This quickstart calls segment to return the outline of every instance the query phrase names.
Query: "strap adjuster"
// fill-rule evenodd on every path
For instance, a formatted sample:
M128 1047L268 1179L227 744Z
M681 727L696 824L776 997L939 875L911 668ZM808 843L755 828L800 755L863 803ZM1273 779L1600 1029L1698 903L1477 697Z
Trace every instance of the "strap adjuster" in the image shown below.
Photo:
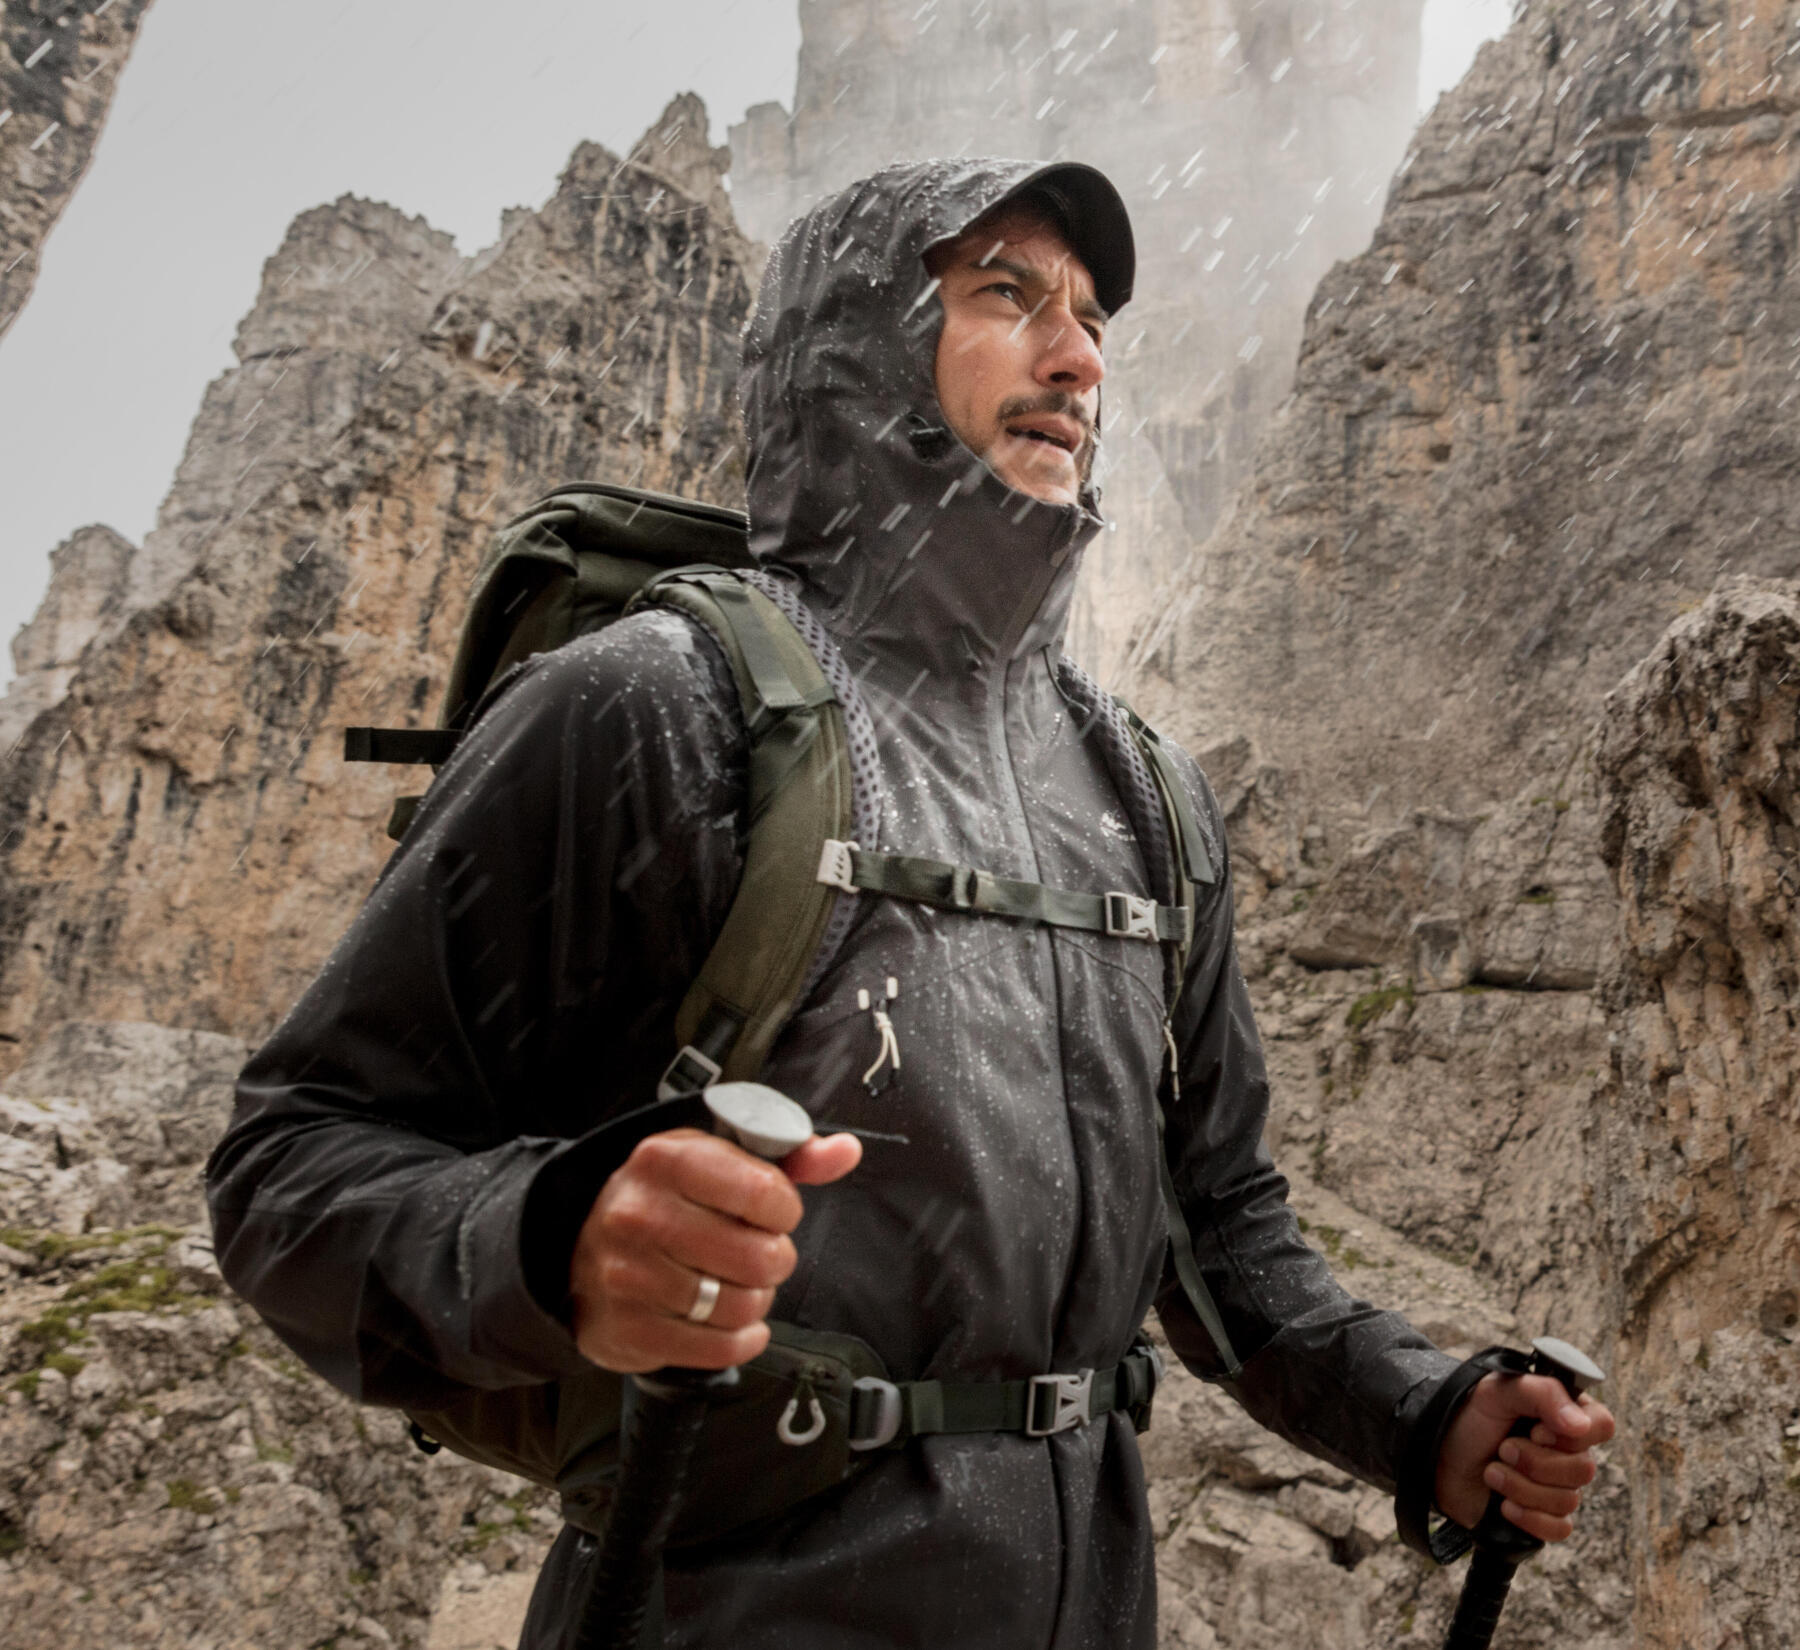
M854 868L853 853L861 850L856 842L828 839L823 843L816 880L820 883L853 894L859 891L852 879Z
M657 1100L664 1101L703 1091L717 1081L722 1074L722 1066L689 1043L680 1049L665 1070L657 1085Z
M1090 1368L1075 1374L1048 1374L1030 1377L1025 1431L1028 1436L1039 1437L1062 1432L1087 1423L1095 1371Z
M1157 908L1154 900L1122 892L1109 892L1104 894L1106 931L1110 936L1157 941L1159 937L1157 927Z
M880 1448L892 1442L899 1434L904 1414L900 1387L889 1381L874 1377L861 1377L854 1382L851 1409L851 1435L847 1441L851 1450L864 1451ZM860 1427L866 1418L867 1429Z

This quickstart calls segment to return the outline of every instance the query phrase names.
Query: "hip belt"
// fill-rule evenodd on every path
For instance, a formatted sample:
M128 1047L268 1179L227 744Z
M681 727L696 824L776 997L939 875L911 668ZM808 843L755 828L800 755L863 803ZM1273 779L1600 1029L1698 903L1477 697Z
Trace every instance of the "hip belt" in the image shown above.
M1115 1411L1148 1410L1161 1372L1160 1356L1146 1342L1110 1369L1038 1375L1017 1380L981 1383L927 1381L896 1383L877 1377L862 1377L853 1384L848 1445L852 1450L872 1450L920 1436L1002 1431L1040 1437L1066 1431Z

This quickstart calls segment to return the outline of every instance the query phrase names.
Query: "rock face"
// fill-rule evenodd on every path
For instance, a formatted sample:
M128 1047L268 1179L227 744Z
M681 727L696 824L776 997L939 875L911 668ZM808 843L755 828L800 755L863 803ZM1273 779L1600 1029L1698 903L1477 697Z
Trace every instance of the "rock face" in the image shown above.
M117 81L151 0L118 0L79 8L62 0L0 0L0 337L23 308L35 284L41 247L83 175L103 126Z
M336 729L344 721L428 722L472 571L491 527L551 483L588 473L729 500L743 477L729 392L757 254L732 225L698 100L682 98L625 161L583 145L542 212L510 214L500 245L468 262L424 222L349 197L297 219L237 337L240 366L211 387L158 525L140 552L95 529L59 551L53 595L20 640L21 689L5 702L24 730L4 771L6 910L0 980L13 1067L0 1103L0 1604L20 1645L371 1647L484 1650L514 1641L536 1565L558 1522L548 1497L512 1479L412 1448L396 1415L357 1409L303 1370L223 1290L210 1256L198 1180L247 1049L316 966L383 859L387 805L409 776L342 768Z
M62 699L32 719L0 776L0 1049L20 1050L66 1019L148 1020L253 1038L268 1028L319 962L386 855L383 821L412 772L344 768L339 730L347 722L427 725L436 709L471 574L493 527L551 484L591 475L728 501L742 495L731 391L754 254L719 210L718 176L697 100L682 99L627 162L583 144L542 211L512 215L501 243L465 265L445 236L386 207L347 198L296 219L236 340L240 365L211 386L159 524L129 565L126 592L79 658Z
M1783 75L1800 23L1789 11L1742 3L1577 5L1535 0L1420 130L1368 252L1333 269L1312 303L1292 402L1275 422L1233 517L1183 570L1181 600L1144 635L1135 655L1143 695L1169 707L1188 731L1248 735L1261 759L1303 777L1310 814L1398 825L1419 805L1470 816L1527 789L1575 801L1583 731L1605 695L1677 612L1702 600L1722 571L1786 575L1796 562L1788 500L1798 455L1800 293L1790 269L1800 162Z
M1624 1452L1633 1481L1632 1534L1640 1643L1654 1645L1790 1643L1800 1618L1800 1368L1800 1041L1800 927L1795 919L1800 863L1800 586L1735 579L1671 630L1610 701L1598 760L1605 790L1604 849L1621 897L1624 944L1603 992L1618 1037L1598 1119L1609 1269L1607 1305L1618 1348L1616 1395L1633 1417Z
M1241 802L1260 822L1240 858L1249 951L1326 969L1370 969L1370 991L1406 987L1407 999L1318 1054L1322 1177L1342 1190L1356 1183L1404 1226L1488 1256L1507 1285L1598 1310L1584 1272L1594 1193L1566 1119L1586 1116L1604 1057L1586 994L1610 960L1617 899L1601 864L1591 728L1605 695L1678 611L1699 604L1723 569L1791 575L1800 553L1781 528L1794 460L1800 292L1786 270L1799 172L1788 105L1772 92L1798 25L1752 5L1583 7L1538 0L1423 127L1368 253L1333 270L1312 306L1293 402L1275 421L1235 515L1184 569L1182 597L1139 639L1135 697L1185 738L1257 777ZM1541 1094L1538 1122L1516 1116L1487 1080L1471 1085L1471 1140L1508 1143L1466 1192L1461 1226L1397 1167L1380 1194L1361 1143L1391 1138L1408 1117L1410 1037L1448 993L1462 998L1446 1060L1469 1073L1516 1061L1517 1087ZM1522 1239L1510 1153L1527 1153L1540 1127L1562 1128L1570 1172L1553 1197L1569 1280L1549 1278Z
M972 8L866 0L805 0L794 110L759 104L731 132L733 205L749 233L768 241L817 197L894 161L952 152L1083 159L1107 171L1130 203L1141 258L1136 298L1113 332L1107 397L1108 502L1120 531L1095 552L1074 625L1075 651L1105 677L1116 674L1129 633L1190 546L1212 530L1247 467L1263 424L1288 389L1301 318L1314 286L1333 260L1362 247L1414 120L1421 0L1168 0L1096 11L1029 0L996 0Z
M1201 752L1230 816L1243 950L1279 1079L1276 1155L1435 1254L1468 1263L1527 1333L1560 1333L1598 1355L1625 1428L1620 1489L1589 1510L1560 1607L1576 1611L1566 1642L1683 1650L1702 1644L1789 1642L1800 1621L1779 1554L1793 1552L1795 1178L1786 1051L1796 982L1780 864L1792 854L1785 770L1794 724L1781 698L1793 589L1714 588L1722 577L1800 574L1790 515L1800 294L1791 272L1799 117L1785 88L1800 15L1751 3L1586 5L1533 0L1419 133L1368 252L1328 275L1310 308L1293 400L1272 422L1234 515L1183 569L1168 609L1138 637L1130 686L1139 705ZM1556 1618L1527 1610L1505 1630L1550 1643ZM1651 651L1605 715L1606 695Z
M106 525L95 525L80 529L52 552L49 588L32 620L20 629L11 644L15 674L0 699L0 752L10 752L37 715L63 699L87 646L118 612L135 547Z

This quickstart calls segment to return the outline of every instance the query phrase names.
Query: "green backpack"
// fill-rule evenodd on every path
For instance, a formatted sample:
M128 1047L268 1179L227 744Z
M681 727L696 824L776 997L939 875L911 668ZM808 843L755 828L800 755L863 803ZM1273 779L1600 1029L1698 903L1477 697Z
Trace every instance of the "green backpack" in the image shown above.
M502 529L479 569L435 730L346 729L346 760L442 764L509 672L528 658L610 624L637 602L654 601L680 608L711 631L730 664L750 738L748 782L751 829L740 891L716 944L676 1016L684 1060L665 1088L692 1070L734 1079L755 1077L790 1010L832 910L834 893L816 880L821 837L851 836L851 778L844 717L810 649L774 603L725 569L748 569L747 520L740 512L627 488L585 483L559 487ZM389 835L402 837L421 798L403 797L389 819Z
M1177 980L1191 934L1196 885L1215 880L1201 829L1168 755L1152 730L1124 706L1174 843L1181 905L1048 889L933 861L864 851L853 839L853 784L845 710L795 621L751 581L746 516L736 511L624 487L584 482L557 488L503 527L479 568L436 730L346 729L346 760L441 765L519 665L652 602L677 608L709 630L731 668L748 737L748 831L743 878L717 939L676 1015L676 1051L646 1119L719 1080L754 1079L805 988L839 892L864 890L951 908L1174 944ZM890 1383L875 1352L856 1338L775 1323L771 1346L746 1369L739 1399L713 1412L673 1542L696 1542L782 1510L843 1480L882 1447L928 1433L995 1430L1053 1431L1118 1407L1146 1426L1157 1358L1144 1342L1112 1370L991 1384ZM414 1440L434 1454L438 1446L560 1490L567 1520L598 1535L616 1476L623 1383L598 1367L578 1379L512 1391L472 1392L450 1408L412 1415ZM1239 1365L1197 1264L1166 1159L1160 1173L1174 1262L1185 1291L1233 1376ZM397 801L388 834L403 837L422 798Z

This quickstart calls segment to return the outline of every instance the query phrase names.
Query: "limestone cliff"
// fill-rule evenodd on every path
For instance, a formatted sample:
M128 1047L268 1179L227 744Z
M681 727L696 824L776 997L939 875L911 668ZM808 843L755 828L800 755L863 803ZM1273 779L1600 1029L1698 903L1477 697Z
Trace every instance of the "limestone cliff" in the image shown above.
M1580 733L1606 693L1678 610L1703 598L1721 572L1792 572L1791 476L1800 453L1799 290L1791 271L1800 165L1793 100L1785 93L1800 15L1749 0L1663 0L1599 7L1535 0L1420 130L1368 251L1332 270L1312 301L1293 400L1272 426L1234 516L1181 570L1179 602L1144 635L1135 655L1142 689L1203 743L1223 732L1249 735L1264 760L1304 776L1310 809L1335 819L1397 824L1419 805L1474 814L1530 784L1572 797Z
M406 773L343 767L339 728L348 721L427 724L441 689L471 572L493 526L553 482L594 473L687 494L733 499L742 483L730 394L753 254L714 201L683 192L705 184L704 121L679 102L632 161L583 144L542 211L512 215L501 243L465 265L443 235L384 206L347 198L296 219L236 340L240 365L211 386L159 524L130 564L127 593L109 630L88 643L62 700L33 719L0 777L0 1033L15 1050L69 1018L147 1020L256 1037L299 991L372 878L388 845L380 827Z
M1800 573L1791 523L1800 296L1792 274L1797 108L1786 87L1800 14L1744 0L1605 5L1533 0L1419 133L1367 253L1330 273L1310 307L1293 400L1273 421L1234 514L1185 566L1132 655L1137 702L1200 750L1230 815L1244 954L1278 1073L1276 1154L1435 1253L1469 1264L1531 1334L1549 1330L1591 1347L1611 1370L1625 1430L1623 1489L1584 1517L1585 1574L1558 1603L1592 1613L1572 1641L1676 1647L1790 1640L1800 1616L1772 1574L1793 1541L1781 1453L1794 1379L1783 1292L1795 1277L1792 1145L1782 1139L1781 1039L1795 1004L1790 942L1768 903L1785 802L1767 751L1794 735L1772 699L1776 622L1714 607L1657 643L1669 620L1701 606L1722 575ZM1761 703L1763 756L1725 756ZM1609 690L1654 647L1646 666L1595 733ZM1547 1643L1553 1617L1519 1621Z
M1368 971L1359 1023L1338 1028L1296 1101L1314 1114L1298 1134L1326 1180L1413 1234L1486 1260L1535 1314L1599 1309L1588 1257L1593 1187L1578 1142L1606 1045L1589 992L1611 955L1616 899L1600 864L1590 730L1604 696L1679 610L1699 603L1723 570L1792 574L1800 556L1783 523L1794 463L1800 292L1788 269L1796 189L1795 111L1780 89L1800 19L1748 3L1583 6L1536 0L1422 129L1368 253L1335 269L1313 303L1293 402L1274 423L1234 516L1192 559L1135 653L1138 700L1201 749L1254 828L1239 849L1249 952L1316 970ZM1461 1099L1424 1149L1438 1171L1421 1180L1389 1142L1445 1086ZM1566 1270L1548 1275L1525 1207L1549 1221ZM1551 1185L1534 1165L1550 1143L1567 1174Z
M83 7L60 0L0 0L0 337L22 310L35 284L41 248L84 173L104 123L118 79L151 0L100 0Z
M1114 329L1107 396L1108 506L1120 530L1089 554L1089 577L1074 620L1075 652L1108 678L1116 673L1132 625L1150 612L1157 587L1216 522L1247 467L1263 423L1287 392L1305 304L1330 262L1362 247L1414 119L1421 0L1164 0L1097 11L1048 0L987 0L976 6L867 0L804 0L794 110L759 104L731 131L733 204L748 231L768 240L816 197L896 160L966 152L1088 160L1119 184L1132 210L1141 263L1136 298Z
M1632 1419L1622 1452L1633 1484L1631 1531L1639 1643L1657 1646L1792 1642L1800 1617L1800 1255L1800 1048L1794 1033L1800 1006L1800 858L1800 586L1735 579L1669 631L1610 700L1598 759L1604 790L1604 849L1621 897L1623 946L1602 992L1616 1039L1596 1117L1610 1328L1617 1337L1615 1396Z

